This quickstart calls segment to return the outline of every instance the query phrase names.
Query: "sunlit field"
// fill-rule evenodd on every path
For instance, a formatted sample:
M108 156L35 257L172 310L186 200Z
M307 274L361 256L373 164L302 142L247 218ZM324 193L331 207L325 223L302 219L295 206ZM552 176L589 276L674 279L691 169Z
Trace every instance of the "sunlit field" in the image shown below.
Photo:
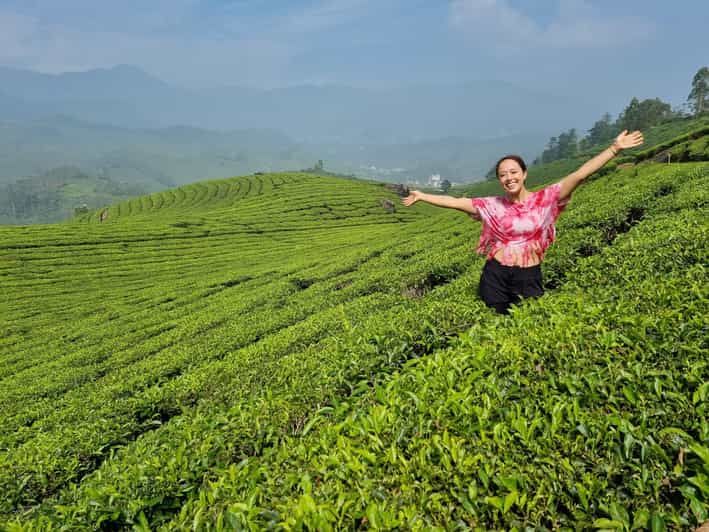
M709 163L658 164L647 160L599 176L577 191L558 225L558 238L543 264L547 294L515 307L509 317L492 313L476 296L483 259L473 254L480 228L463 214L422 205L407 208L383 185L339 178L290 173L255 175L200 183L130 200L61 224L0 228L1 327L0 339L0 514L5 529L365 529L688 529L709 518L709 360L707 356Z

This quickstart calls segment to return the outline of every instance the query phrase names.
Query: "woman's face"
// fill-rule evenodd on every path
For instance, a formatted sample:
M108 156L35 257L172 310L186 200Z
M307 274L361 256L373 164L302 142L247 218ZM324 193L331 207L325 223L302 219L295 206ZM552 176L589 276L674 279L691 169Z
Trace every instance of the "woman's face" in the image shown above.
M522 169L517 161L510 159L505 159L499 164L498 171L498 178L505 192L513 195L519 193L522 189L528 172L522 170Z

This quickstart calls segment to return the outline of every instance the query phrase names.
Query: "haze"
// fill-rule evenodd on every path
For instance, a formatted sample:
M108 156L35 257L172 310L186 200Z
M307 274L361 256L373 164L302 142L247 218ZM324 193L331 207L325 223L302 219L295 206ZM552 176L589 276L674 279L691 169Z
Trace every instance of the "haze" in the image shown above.
M691 78L709 55L706 33L709 3L691 0L673 6L662 2L475 0L404 0L218 1L174 0L111 2L80 0L9 0L0 5L0 122L4 123L0 180L7 182L69 164L129 181L144 181L149 189L248 171L296 169L325 158L328 169L383 179L419 178L438 172L458 181L479 180L499 153L512 151L534 158L552 134L575 126L582 132L605 112L617 115L632 97L664 99L677 108L685 104Z

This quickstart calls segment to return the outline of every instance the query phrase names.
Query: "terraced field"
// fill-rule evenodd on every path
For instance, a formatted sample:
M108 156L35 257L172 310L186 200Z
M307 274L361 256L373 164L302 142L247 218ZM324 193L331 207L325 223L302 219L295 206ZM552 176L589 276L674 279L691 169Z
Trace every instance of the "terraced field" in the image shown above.
M0 228L3 327L0 333L0 521L6 529L412 529L573 529L691 528L709 518L709 361L707 357L707 220L709 164L637 165L597 179L580 190L559 223L559 238L544 264L548 295L518 306L510 317L493 315L475 296L482 260L472 254L479 232L475 224L459 213L422 206L406 209L381 185L302 174L268 174L201 183L129 201L61 225Z

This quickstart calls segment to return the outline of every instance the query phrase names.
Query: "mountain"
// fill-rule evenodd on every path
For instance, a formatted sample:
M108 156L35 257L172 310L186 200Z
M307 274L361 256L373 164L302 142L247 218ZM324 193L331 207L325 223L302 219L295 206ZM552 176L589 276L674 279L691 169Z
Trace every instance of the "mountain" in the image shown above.
M478 140L524 133L547 134L568 125L568 116L573 116L581 123L587 123L605 111L587 103L581 107L574 98L538 92L501 81L478 81L457 85L438 84L405 86L387 89L372 89L341 86L297 86L266 90L235 87L189 90L172 86L135 67L125 66L54 75L0 67L0 86L7 95L16 99L16 115L35 116L39 107L47 114L65 114L87 121L131 128L158 128L179 125L222 130L258 128L279 129L296 140L321 143L404 143L451 136L460 136Z
M184 93L153 77L136 67L122 65L111 68L58 74L46 74L13 68L0 67L0 86L7 95L15 99L14 117L29 119L36 118L41 111L42 116L57 115L66 115L87 121L131 128L140 127L156 127L162 125L161 118ZM3 113L2 118L9 117Z
M0 184L12 182L22 176L37 176L55 167L76 166L89 173L106 176L118 181L141 185L150 191L202 179L229 176L263 170L279 170L306 167L314 161L314 156L305 153L298 144L281 132L265 129L253 129L217 132L190 127L175 127L160 129L132 129L89 123L65 116L56 116L38 120L0 122Z
M387 181L400 182L423 179L436 172L455 182L481 179L501 153L515 152L530 157L542 148L542 137L532 134L523 134L480 141L464 137L449 137L422 141L387 144L368 143L362 144L298 142L278 130L259 128L229 131L214 131L188 126L175 126L157 129L127 128L86 122L67 116L59 115L41 119L0 121L0 184L12 182L22 177L40 175L56 167L77 166L89 174L109 177L117 181L140 185L151 191L199 180L264 171L294 170L310 167L319 159L324 159L327 170Z
M225 87L191 90L173 86L136 67L125 65L110 68L54 75L0 67L0 183L30 175L39 175L57 166L76 165L90 173L141 184L151 191L200 179L263 171L290 170L309 167L318 159L324 159L328 170L392 181L418 180L436 172L457 183L482 176L502 153L514 152L529 157L540 152L547 138L568 125L568 116L574 116L579 124L589 124L602 110L557 95L542 93L501 81L478 81L455 85L431 84L382 89L312 85L267 89Z
M140 99L150 96L161 96L172 89L168 84L148 74L139 68L127 65L120 65L112 68L54 74L48 74L8 67L0 67L0 83L6 93L24 97L25 100L49 102Z

